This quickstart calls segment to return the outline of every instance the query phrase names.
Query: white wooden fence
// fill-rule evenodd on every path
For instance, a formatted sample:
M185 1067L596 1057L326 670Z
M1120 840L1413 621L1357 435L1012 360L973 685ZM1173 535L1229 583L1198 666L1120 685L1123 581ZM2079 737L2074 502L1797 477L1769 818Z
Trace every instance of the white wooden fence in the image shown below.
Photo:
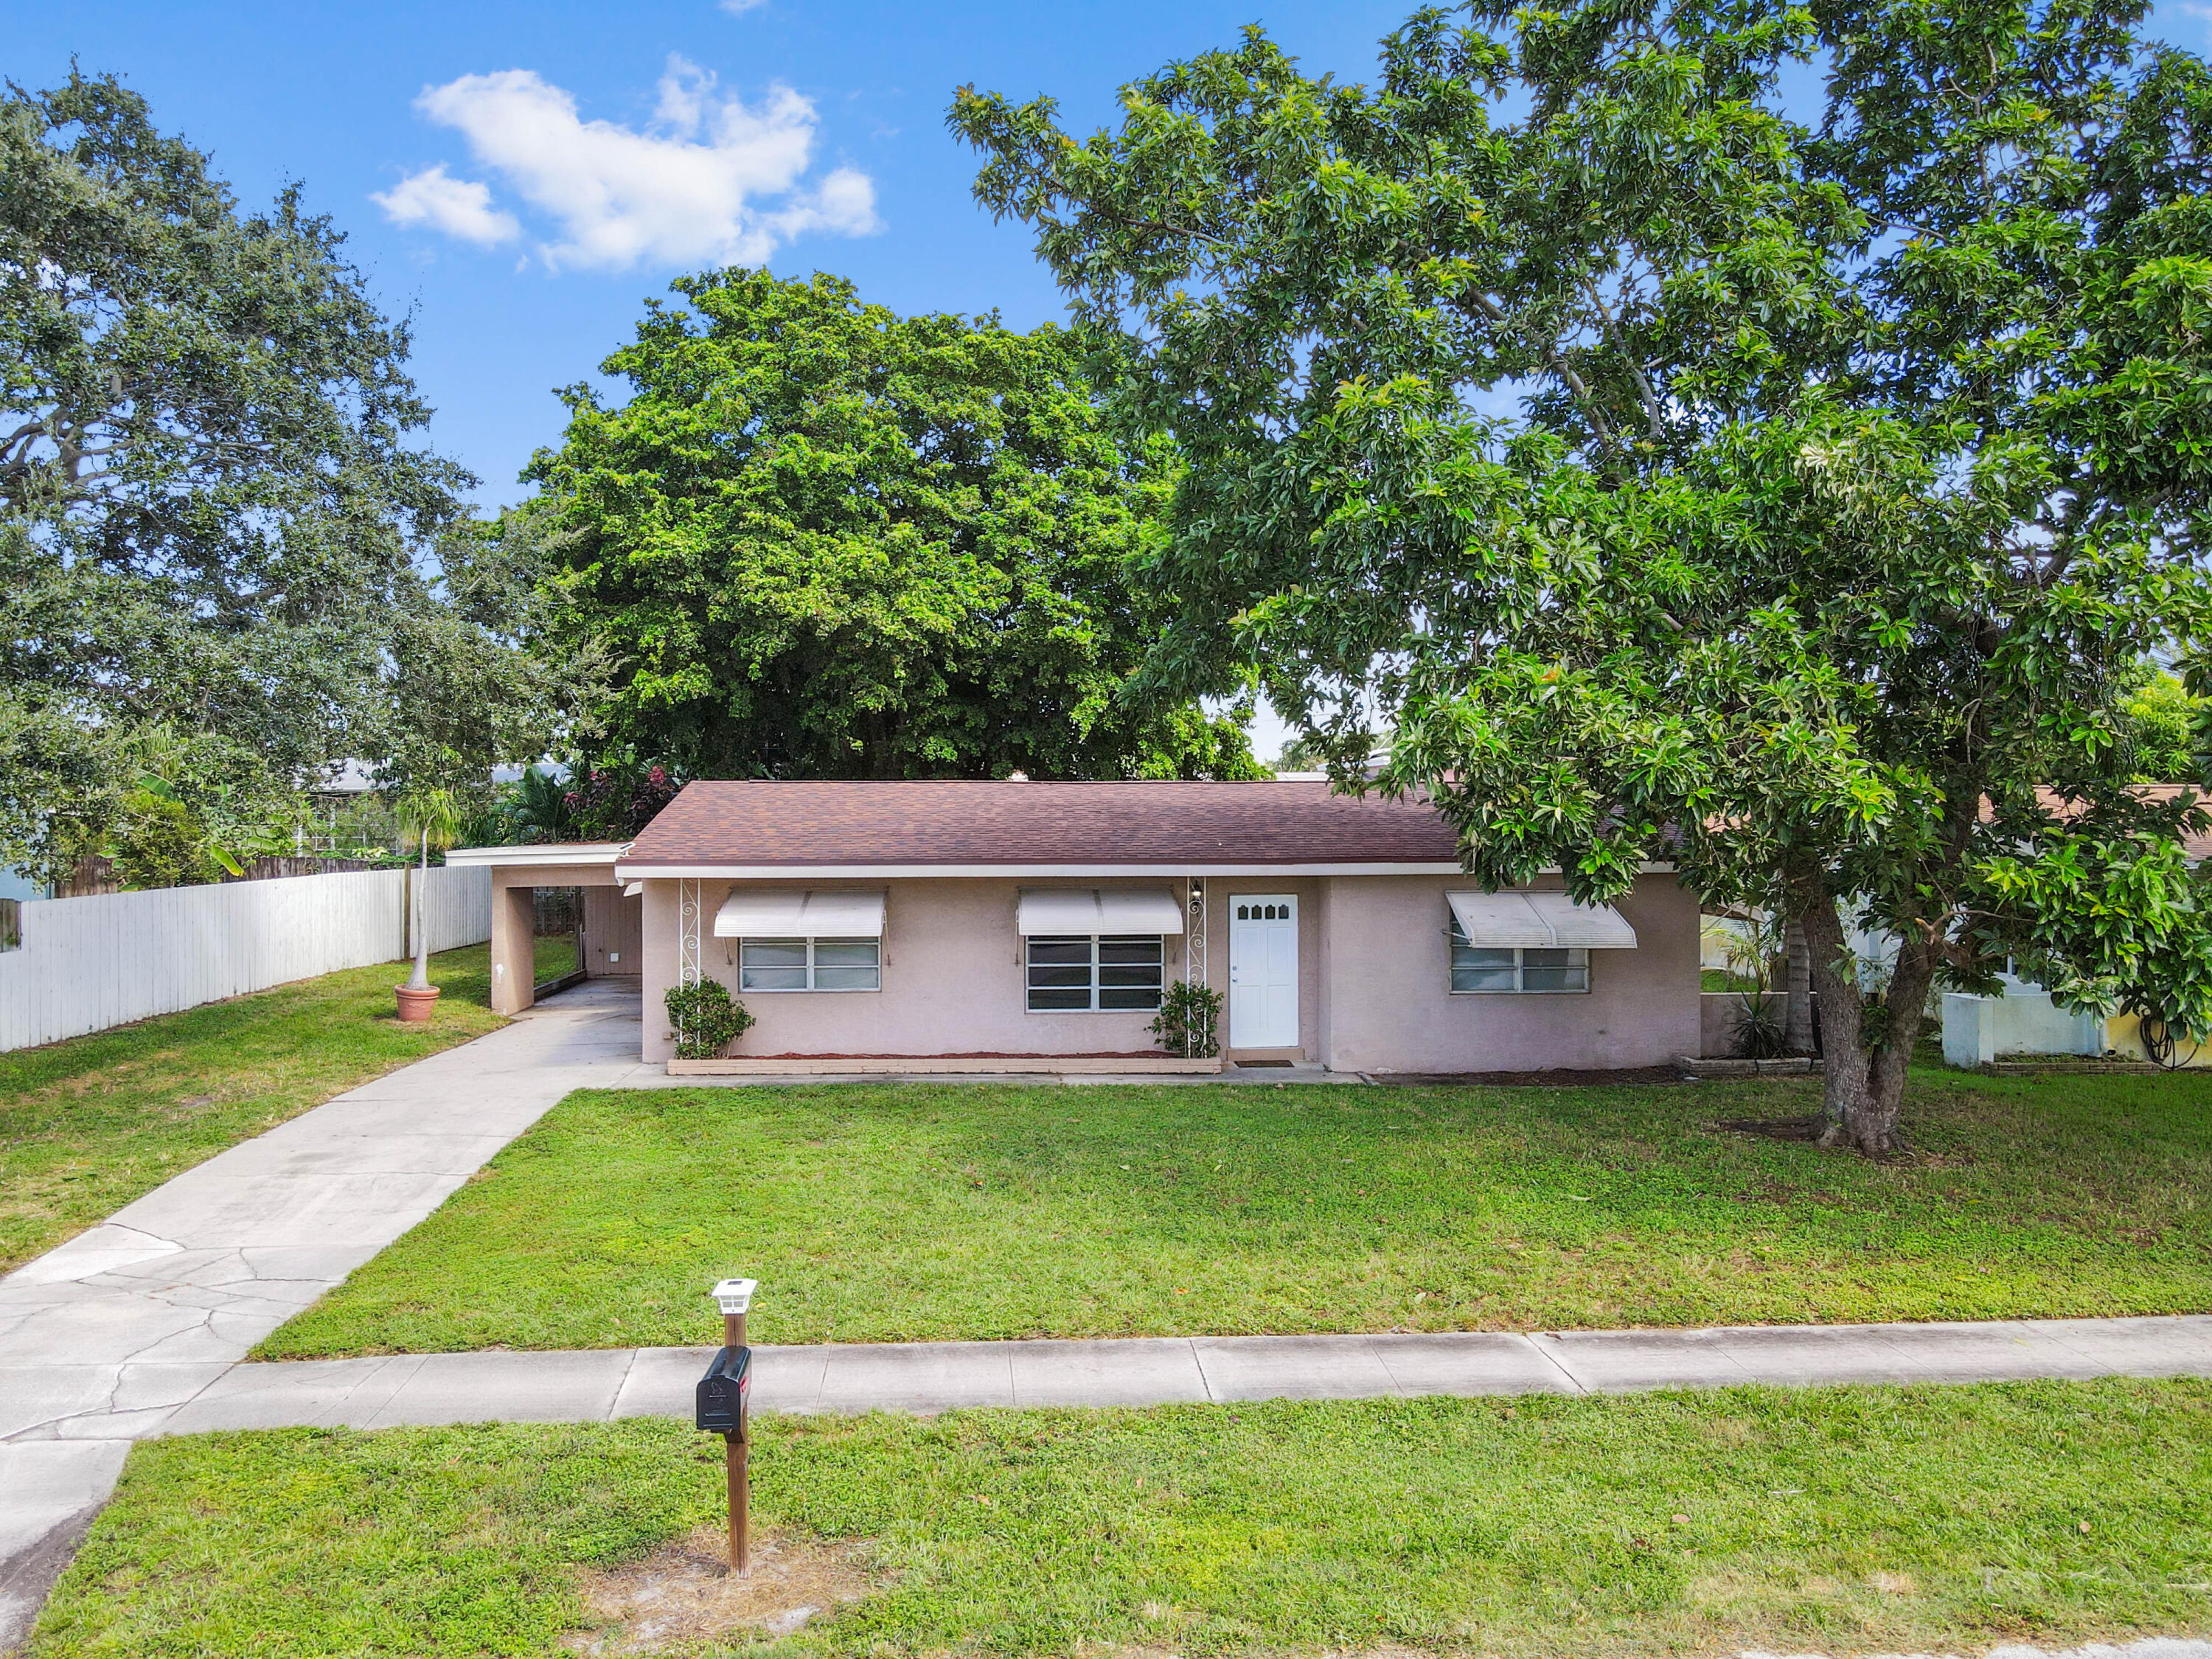
M21 947L0 953L0 1052L35 1046L343 969L397 960L409 955L409 885L416 872L390 870L325 874L29 902L21 906ZM490 870L477 866L431 869L423 892L426 934L434 952L489 939L491 912Z

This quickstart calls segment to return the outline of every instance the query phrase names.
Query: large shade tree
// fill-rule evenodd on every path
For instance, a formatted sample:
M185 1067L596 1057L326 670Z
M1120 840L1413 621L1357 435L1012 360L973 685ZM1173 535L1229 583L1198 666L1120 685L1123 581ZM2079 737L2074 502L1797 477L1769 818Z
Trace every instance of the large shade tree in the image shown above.
M786 282L758 270L730 270L678 281L678 304L650 303L635 339L604 365L629 387L619 404L574 387L566 441L532 466L562 520L556 577L574 637L609 663L611 692L594 710L593 759L663 763L686 775L1031 777L1245 775L1256 773L1237 714L1209 714L1190 696L1133 698L1129 678L1172 610L1170 596L1135 578L1131 567L1173 475L1163 446L1114 442L1064 331L1013 331L990 318L894 315L833 276Z
M462 773L543 738L545 679L516 648L497 562L465 522L465 473L420 443L428 413L408 373L409 330L381 315L331 222L307 212L295 187L263 211L243 211L202 152L155 127L144 100L112 78L73 75L62 87L0 95L0 581L9 599L0 646L0 860L56 875L78 852L96 848L151 773L197 820L279 817L301 783L343 758Z
M950 118L986 155L980 199L1033 226L1136 431L1170 434L1188 455L1160 568L1187 604L1152 671L1180 688L1225 683L1256 663L1273 700L1335 757L1346 780L1380 721L1394 731L1382 787L1428 792L1462 830L1468 866L1492 886L1557 867L1585 901L1618 896L1647 862L1668 862L1708 902L1771 906L1805 928L1826 1039L1828 1141L1888 1150L1930 986L1990 988L2008 957L2076 1002L2129 1002L2192 1031L2212 1026L2212 940L2178 834L2202 814L2136 793L2128 698L2148 656L2197 647L2209 617L2203 556L2212 470L2212 82L2196 58L2145 40L2126 0L1577 0L1537 10L1491 0L1456 12L1422 11L1388 40L1372 86L1308 78L1261 33L1125 88L1121 126L1077 142L1050 105L963 92ZM1868 975L1848 948L1854 918L1897 939L1893 963Z

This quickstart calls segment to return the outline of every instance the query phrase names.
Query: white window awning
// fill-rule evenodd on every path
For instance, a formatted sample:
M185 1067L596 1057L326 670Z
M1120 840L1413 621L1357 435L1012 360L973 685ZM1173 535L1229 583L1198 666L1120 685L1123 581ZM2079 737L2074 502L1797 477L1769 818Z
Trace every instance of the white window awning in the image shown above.
M1544 948L1634 949L1638 944L1632 927L1612 906L1580 906L1560 892L1502 893L1449 892L1445 897L1470 945L1486 948Z
M1054 935L1179 935L1184 931L1182 905L1172 892L1161 890L1033 890L1021 893L1018 905L1018 927L1021 936Z
M714 938L880 938L884 931L887 897L884 891L844 891L739 887L732 890L714 915Z

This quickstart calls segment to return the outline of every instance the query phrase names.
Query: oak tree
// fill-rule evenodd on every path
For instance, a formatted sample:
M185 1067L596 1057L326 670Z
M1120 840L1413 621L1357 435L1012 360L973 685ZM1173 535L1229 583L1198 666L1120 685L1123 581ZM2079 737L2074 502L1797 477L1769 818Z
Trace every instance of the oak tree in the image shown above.
M198 149L157 129L143 100L112 77L76 74L43 93L9 84L0 100L0 581L9 600L0 648L0 860L52 875L101 842L144 778L160 776L194 823L280 816L321 767L348 758L385 763L405 750L481 768L544 722L544 700L500 606L477 603L484 586L460 495L473 480L420 441L429 413L409 374L410 330L380 313L337 229L288 186L265 210L244 211Z

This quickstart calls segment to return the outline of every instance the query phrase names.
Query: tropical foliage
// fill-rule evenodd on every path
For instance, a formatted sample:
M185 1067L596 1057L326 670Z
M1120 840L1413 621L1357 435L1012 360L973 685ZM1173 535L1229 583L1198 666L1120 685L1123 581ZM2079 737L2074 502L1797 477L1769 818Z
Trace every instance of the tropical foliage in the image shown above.
M2208 715L2208 700L2191 694L2179 678L2169 672L2153 673L2126 702L2135 776L2143 782L2178 782L2206 775L2198 732L2212 721Z
M717 1058L755 1023L754 1018L718 980L707 979L692 985L670 987L664 1000L678 1059L696 1060Z

